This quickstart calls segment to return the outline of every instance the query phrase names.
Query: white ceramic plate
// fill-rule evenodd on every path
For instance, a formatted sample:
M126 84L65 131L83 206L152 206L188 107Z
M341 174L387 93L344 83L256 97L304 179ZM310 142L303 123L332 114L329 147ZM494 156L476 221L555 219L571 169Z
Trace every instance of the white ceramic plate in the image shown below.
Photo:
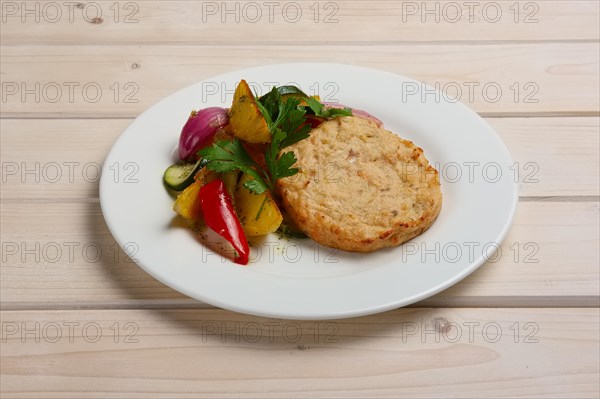
M189 296L226 309L263 316L297 319L328 319L371 314L407 305L435 294L461 280L481 265L505 237L516 209L517 189L511 167L513 163L507 149L492 128L475 113L463 105L413 80L386 72L347 65L301 63L263 66L224 74L186 88L166 98L139 116L118 139L105 161L100 187L100 196L103 214L112 233L121 246L146 271L165 284ZM379 117L388 129L416 143L441 173L443 208L436 222L428 231L404 245L367 254L348 253L318 246L310 240L288 240L272 235L257 249L253 249L251 264L243 267L221 257L202 245L189 230L173 226L172 199L163 186L162 177L164 171L172 162L180 131L191 110L209 106L230 106L235 85L244 78L261 94L275 85L294 83L310 94L320 94L323 101L335 101L365 110Z

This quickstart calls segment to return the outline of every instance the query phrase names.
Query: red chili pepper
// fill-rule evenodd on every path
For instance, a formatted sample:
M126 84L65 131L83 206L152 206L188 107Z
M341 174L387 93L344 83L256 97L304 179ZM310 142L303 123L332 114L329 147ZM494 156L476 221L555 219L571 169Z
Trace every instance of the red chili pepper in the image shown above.
M202 212L207 226L231 243L238 255L233 259L237 264L247 265L249 258L249 246L241 224L234 210L231 197L227 194L223 180L217 179L201 187L199 194Z

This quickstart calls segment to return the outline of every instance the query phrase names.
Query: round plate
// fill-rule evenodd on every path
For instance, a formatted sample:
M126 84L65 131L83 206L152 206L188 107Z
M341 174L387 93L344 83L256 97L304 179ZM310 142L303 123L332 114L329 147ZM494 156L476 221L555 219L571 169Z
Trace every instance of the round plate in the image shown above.
M122 248L146 271L165 284L193 298L227 309L262 316L296 319L329 319L371 314L407 305L433 295L463 279L490 257L506 235L516 209L517 189L511 167L513 163L505 146L491 127L467 107L419 82L391 73L348 65L307 63L262 66L224 74L186 88L166 98L139 116L118 139L106 159L100 184L100 200L107 225ZM251 263L246 267L237 265L203 246L192 232L174 223L173 200L162 184L162 173L172 162L180 131L191 110L211 106L230 107L236 84L243 78L261 95L275 85L296 84L309 94L320 94L322 101L335 101L370 112L381 119L387 128L423 148L426 156L440 172L443 196L442 212L428 231L403 245L366 254L349 253L320 246L309 239L291 240L272 235L252 250Z

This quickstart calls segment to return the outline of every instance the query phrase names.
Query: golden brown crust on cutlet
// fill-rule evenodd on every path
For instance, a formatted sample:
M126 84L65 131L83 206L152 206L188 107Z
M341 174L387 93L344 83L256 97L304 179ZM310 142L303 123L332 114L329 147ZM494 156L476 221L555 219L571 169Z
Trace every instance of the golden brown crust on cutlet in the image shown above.
M291 218L305 233L320 244L349 251L360 252L370 252L385 247L398 245L424 232L435 220L441 209L442 197L438 173L429 163L423 154L422 149L368 120L356 117L344 117L331 120L312 130L310 137L286 149L294 151L298 159L296 166L300 169L299 174L278 180L278 187L284 207Z

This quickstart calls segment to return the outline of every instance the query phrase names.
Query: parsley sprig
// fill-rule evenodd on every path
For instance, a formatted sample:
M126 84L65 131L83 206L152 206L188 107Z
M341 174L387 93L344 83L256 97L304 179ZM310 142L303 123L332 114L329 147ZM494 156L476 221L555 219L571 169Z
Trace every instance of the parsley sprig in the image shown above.
M256 194L261 194L268 190L273 190L275 181L281 178L292 176L298 173L298 169L292 166L298 161L293 151L282 152L283 149L309 137L311 126L307 122L307 112L318 117L327 118L352 115L351 109L327 108L315 98L303 95L299 97L306 102L307 106L302 106L299 98L295 97L283 98L275 86L271 91L256 101L257 106L265 119L272 137L265 151L265 163L268 170L263 170L247 153L240 139L218 141L211 146L200 150L198 154L206 160L208 169L218 172L226 172L239 170L252 176L254 180L249 180L244 183L244 187Z
M305 124L306 120L304 107L300 107L300 101L296 98L290 98L283 102L278 90L275 88L263 99L264 104L259 100L259 108L267 121L272 137L271 143L267 148L265 154L265 161L271 177L275 180L285 177L291 176L297 173L299 169L291 167L296 163L297 159L294 153L290 151L279 154L283 149L304 139L309 137L309 133L311 129L310 125Z
M244 187L257 194L263 194L269 187L261 175L257 172L258 166L254 160L247 153L239 139L235 138L234 140L222 140L215 143L211 147L206 147L197 153L207 161L206 167L216 172L223 173L239 170L253 177L255 180L249 180L244 183Z
M318 117L326 118L330 118L340 116L351 116L353 111L349 108L327 108L320 102L316 99L308 96L305 100L313 113Z

